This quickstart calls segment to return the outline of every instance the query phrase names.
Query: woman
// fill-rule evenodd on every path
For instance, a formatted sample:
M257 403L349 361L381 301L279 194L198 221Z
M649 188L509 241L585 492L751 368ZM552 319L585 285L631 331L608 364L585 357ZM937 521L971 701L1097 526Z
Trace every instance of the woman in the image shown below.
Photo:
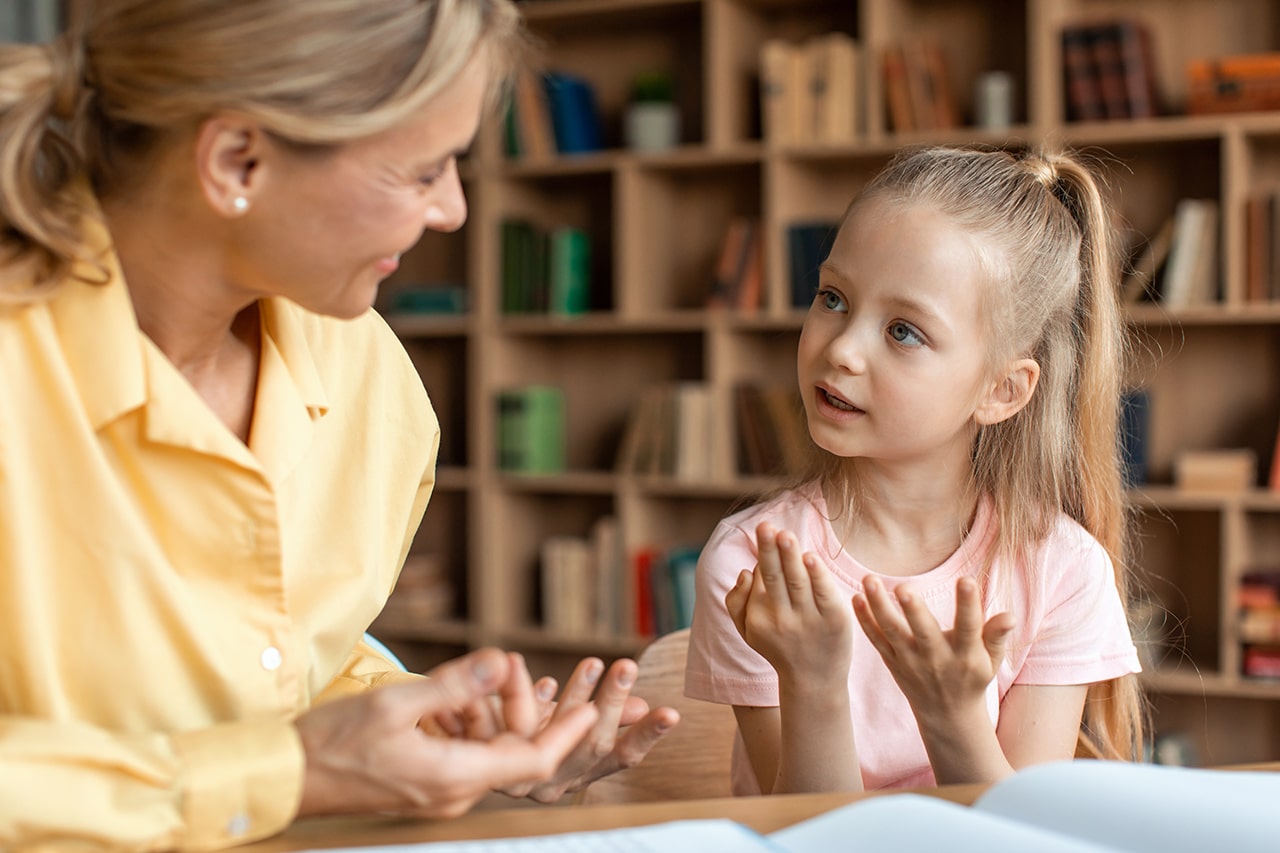
M49 47L0 47L0 491L0 846L61 842L134 849L217 847L271 835L300 815L342 811L458 815L492 788L548 800L641 758L678 717L628 696L636 665L583 661L552 712L548 684L534 686L520 658L487 649L441 667L430 680L401 675L359 640L391 589L432 489L439 426L414 369L395 337L370 309L378 286L425 229L456 231L467 212L455 165L522 45L517 13L506 0L96 0L76 31Z

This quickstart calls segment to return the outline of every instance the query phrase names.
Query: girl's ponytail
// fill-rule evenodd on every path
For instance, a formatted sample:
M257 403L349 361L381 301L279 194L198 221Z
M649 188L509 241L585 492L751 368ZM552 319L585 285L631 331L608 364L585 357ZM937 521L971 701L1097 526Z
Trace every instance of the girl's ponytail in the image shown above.
M1108 206L1091 171L1072 156L1048 154L1031 156L1047 167L1048 187L1070 213L1080 231L1079 286L1072 324L1076 340L1076 379L1071 407L1075 414L1070 426L1074 476L1067 481L1064 497L1067 511L1089 530L1110 555L1121 600L1129 603L1130 556L1124 520L1126 513L1119 439L1119 400L1126 354L1124 324L1118 296L1119 261ZM1144 703L1135 675L1091 686L1086 704L1080 751L1100 758L1139 759L1144 737Z

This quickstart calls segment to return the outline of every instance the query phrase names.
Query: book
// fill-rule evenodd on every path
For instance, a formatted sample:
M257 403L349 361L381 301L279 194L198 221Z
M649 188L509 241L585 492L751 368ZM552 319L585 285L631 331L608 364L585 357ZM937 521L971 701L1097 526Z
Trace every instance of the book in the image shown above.
M906 56L902 44L889 44L882 50L881 65L885 91L885 100L889 127L896 133L910 132L916 130L915 117Z
M1073 121L1096 121L1105 118L1106 114L1098 79L1094 66L1091 41L1093 33L1092 26L1073 24L1062 27L1061 41L1065 102L1067 109L1067 119Z
M1257 483L1257 458L1253 450L1246 448L1232 448L1211 450L1182 450L1175 456L1174 479L1177 488L1185 490L1211 492L1242 492L1253 489Z
M1245 299L1250 302L1264 301L1270 298L1272 266L1272 239L1274 208L1274 196L1271 192L1251 193L1245 200L1244 226L1245 230Z
M569 535L551 535L544 540L540 548L542 625L549 630L569 637L581 637L595 632L596 590L592 544L585 538Z
M1091 26L1089 41L1092 70L1096 80L1103 113L1102 118L1111 120L1129 118L1125 69L1121 47L1121 36L1119 25L1113 22Z
M502 390L497 393L498 425L498 468L506 472L525 474L546 474L559 473L565 471L565 402L563 393L558 387L543 385L530 385Z
M812 38L807 44L814 84L813 133L816 142L850 142L858 136L860 126L859 113L862 99L860 93L862 78L860 66L861 50L859 43L851 36L842 32L831 32Z
M552 125L546 85L539 74L530 68L523 68L516 76L513 88L513 117L516 156L531 160L547 160L556 153L556 142Z
M1169 308L1180 308L1211 301L1216 280L1217 202L1212 199L1199 199L1183 198L1176 205L1174 231L1165 273L1161 288L1161 302Z
M590 307L591 285L591 242L586 232L578 228L567 226L560 226L550 231L548 238L547 284L548 294L548 313L559 315L576 315L586 313Z
M1156 80L1156 65L1151 31L1143 22L1132 18L1125 18L1114 22L1113 31L1118 48L1126 107L1126 117L1132 119L1146 119L1158 116L1161 112Z
M787 228L790 269L790 283L791 303L793 308L809 308L817 291L820 265L825 261L838 230L839 222L827 221L795 223Z
M736 216L729 221L722 238L707 303L709 308L737 308L750 311L759 308L760 293L759 282L754 280L748 283L747 276L760 277L759 259L751 256L760 254L759 223L754 217ZM753 291L749 293L745 292L749 286Z
M770 38L762 44L759 55L761 116L764 139L768 144L789 145L801 141L801 113L809 108L801 106L801 101L809 97L808 62L803 46L781 38Z
M1194 853L1207 850L1229 850L1237 853L1274 850L1276 842L1274 826L1266 817L1280 793L1280 773L1199 769L1079 759L1031 766L991 786L970 807L919 794L902 794L859 801L771 834L770 841L794 852L847 849L849 839L857 838L859 849L904 851L1033 851L1037 853L1123 851L1134 853Z
M601 120L594 90L588 81L576 75L558 71L545 74L544 85L557 151L561 154L577 154L599 151L602 147Z
M1150 410L1149 394L1145 389L1135 388L1121 393L1119 437L1125 487L1139 486L1147 482Z
M1278 428L1276 441L1273 453L1268 480L1268 488L1273 491L1280 492L1280 428Z

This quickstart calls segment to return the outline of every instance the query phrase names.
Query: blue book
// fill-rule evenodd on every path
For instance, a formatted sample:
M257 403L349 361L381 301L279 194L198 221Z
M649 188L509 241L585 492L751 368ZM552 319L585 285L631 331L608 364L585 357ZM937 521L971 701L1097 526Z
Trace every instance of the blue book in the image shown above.
M562 154L592 152L602 149L601 124L594 91L588 82L582 78L561 72L552 72L545 75L545 84L557 151Z
M1123 393L1121 400L1121 421L1119 429L1124 480L1127 488L1147 483L1147 455L1149 420L1149 400L1148 393L1140 388Z

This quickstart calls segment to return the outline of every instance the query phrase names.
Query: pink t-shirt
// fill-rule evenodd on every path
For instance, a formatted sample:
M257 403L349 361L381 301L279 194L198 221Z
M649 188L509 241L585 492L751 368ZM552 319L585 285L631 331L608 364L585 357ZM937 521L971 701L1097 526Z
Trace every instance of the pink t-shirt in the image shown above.
M1063 515L1035 557L1036 571L994 569L994 577L1008 581L989 585L983 607L988 617L1009 609L1018 620L1004 660L986 696L994 725L1003 698L1013 684L1054 685L1089 684L1141 670L1105 549L1077 523ZM862 589L862 579L873 574L844 551L829 521L821 490L813 484L734 514L720 523L700 555L685 687L688 697L726 704L763 707L778 706L778 681L772 666L741 640L723 601L741 571L757 565L755 527L765 519L797 536L800 549L824 556L843 595L850 598ZM865 787L869 789L932 785L936 783L911 709L882 659L855 622L852 661L848 680L855 739ZM991 501L981 501L972 529L955 553L931 571L907 578L877 575L889 590L908 580L945 630L954 623L956 581L980 572L994 533ZM758 793L759 789L739 737L734 750L733 782L736 794Z

